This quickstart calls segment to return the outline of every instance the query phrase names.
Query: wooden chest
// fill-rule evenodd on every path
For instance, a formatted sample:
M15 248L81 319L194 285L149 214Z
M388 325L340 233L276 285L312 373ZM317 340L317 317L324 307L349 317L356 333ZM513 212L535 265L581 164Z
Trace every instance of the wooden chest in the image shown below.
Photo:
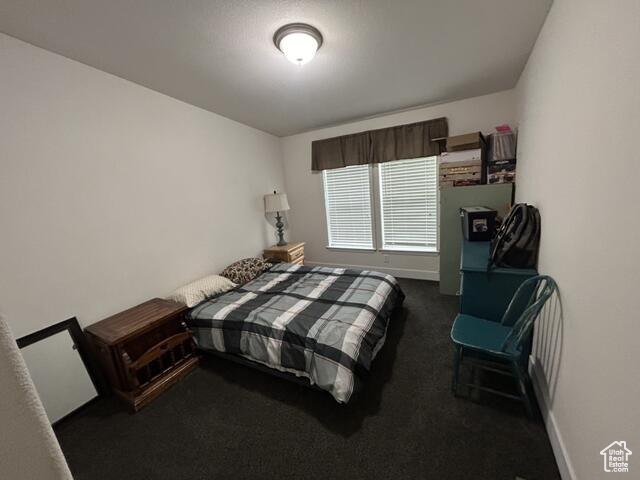
M304 264L304 242L300 242L296 243L290 243L283 246L273 246L264 250L263 255L265 259L274 258L284 262L302 265Z
M156 298L91 325L85 329L88 339L115 393L123 399L136 411L147 404L197 366L198 359L191 333L184 322L183 317L188 307L168 300Z

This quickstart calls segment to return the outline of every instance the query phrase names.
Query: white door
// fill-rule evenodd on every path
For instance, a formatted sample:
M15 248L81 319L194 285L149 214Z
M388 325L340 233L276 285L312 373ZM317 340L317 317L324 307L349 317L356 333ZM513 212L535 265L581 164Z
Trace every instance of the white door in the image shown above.
M64 330L58 333L20 349L49 419L52 424L97 396L97 392L81 358L68 331Z

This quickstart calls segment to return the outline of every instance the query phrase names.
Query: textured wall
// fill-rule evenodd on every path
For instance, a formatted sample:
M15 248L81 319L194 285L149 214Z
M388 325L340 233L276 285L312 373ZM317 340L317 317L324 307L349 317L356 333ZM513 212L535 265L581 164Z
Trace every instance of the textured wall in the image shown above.
M0 398L0 423L2 431L0 438L0 479L38 480L55 480L72 478L45 412L34 388L23 360L10 330L4 319L0 315L0 384L2 388Z

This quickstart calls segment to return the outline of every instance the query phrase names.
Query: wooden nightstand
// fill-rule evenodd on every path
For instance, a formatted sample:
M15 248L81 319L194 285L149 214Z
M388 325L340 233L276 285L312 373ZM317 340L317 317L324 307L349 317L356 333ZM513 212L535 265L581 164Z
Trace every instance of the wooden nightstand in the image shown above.
M289 243L283 246L274 245L264 250L263 254L264 258L275 258L285 262L303 265L304 263L304 242L297 243Z
M115 393L129 404L135 412L146 405L196 367L198 360L191 332L183 321L183 316L188 307L168 300L156 298L91 325L85 329L86 335Z

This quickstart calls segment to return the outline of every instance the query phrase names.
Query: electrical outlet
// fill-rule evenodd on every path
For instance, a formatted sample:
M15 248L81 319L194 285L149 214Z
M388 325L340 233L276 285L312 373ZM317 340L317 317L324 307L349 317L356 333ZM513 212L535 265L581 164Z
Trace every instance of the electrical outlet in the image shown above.
M385 255L384 254L383 261L385 264L389 264L390 263L390 259L389 255Z

